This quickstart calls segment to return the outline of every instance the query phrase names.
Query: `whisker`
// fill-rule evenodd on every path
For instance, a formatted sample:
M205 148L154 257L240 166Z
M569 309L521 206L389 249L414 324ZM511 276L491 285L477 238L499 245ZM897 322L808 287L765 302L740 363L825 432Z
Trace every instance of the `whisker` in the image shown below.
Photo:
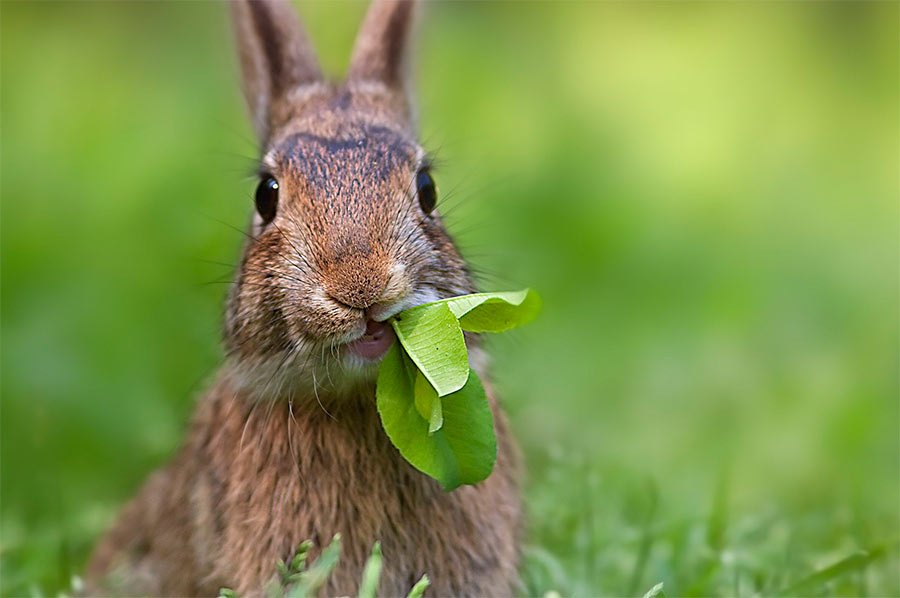
M321 360L325 367L326 376L329 384L330 389L335 387L334 383L330 375L329 362L325 357L325 346L324 343L321 347L321 353L322 357Z
M300 287L291 287L258 283L243 282L243 286L264 288L267 289L286 290L290 291L301 290ZM199 286L207 286L217 284L236 284L236 281L229 279L224 280L219 280L207 281L202 283L198 283Z
M321 401L318 393L316 377L315 376L315 370L313 367L312 371L313 379L313 385L314 395L319 406L332 420L337 421L337 418L332 415L324 406Z
M256 400L253 404L248 414L243 427L241 437L239 443L239 453L243 451L243 447L244 439L250 421L254 414L257 407L261 401Z
M293 243L285 234L279 226L273 222L272 224L273 226L285 240L294 250L297 257L299 257L310 270L313 270L312 266L308 262L305 257ZM302 270L300 266L289 259L285 258L293 265L299 269Z
M255 243L259 243L259 238L251 234L228 223L213 217L209 217L213 220L237 232ZM274 252L296 268L299 272L303 273L304 269L294 262L285 254L280 251L276 248L272 248ZM302 282L311 284L311 280L303 278ZM284 237L284 233L279 229L278 230ZM300 257L305 261L305 258L301 255Z
M276 226L276 227L285 239L292 247L296 253L297 257L299 257L309 269L313 273L321 274L320 270L310 262L300 250L294 245L292 241L285 236L281 229ZM300 225L289 211L287 211L286 216L296 228L300 229ZM308 243L306 243L307 250L311 252L311 249Z
M249 334L240 338L235 348L227 352L232 355L242 348L246 347L248 343L257 340L263 335L269 332L272 325L285 320L303 311L306 307L297 307L295 309L282 313L269 321L261 323L256 330Z
M305 279L297 278L273 269L259 269L251 267L243 266L199 258L196 261L230 268L235 271L241 268L244 273L254 273L270 277L273 277L285 279L302 283L309 282Z
M298 473L300 473L300 462L298 453L295 451L293 443L293 434L291 430L291 424L297 424L293 411L293 407L294 395L292 390L288 398L287 420L286 423L289 449L293 461Z

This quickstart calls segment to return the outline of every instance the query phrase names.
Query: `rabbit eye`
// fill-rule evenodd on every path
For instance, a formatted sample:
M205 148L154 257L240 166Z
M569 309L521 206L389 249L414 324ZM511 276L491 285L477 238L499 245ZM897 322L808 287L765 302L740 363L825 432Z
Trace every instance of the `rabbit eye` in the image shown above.
M430 174L426 169L418 171L416 180L417 186L417 195L421 208L426 215L430 214L434 209L436 204L437 194L436 188L433 180Z
M270 223L275 217L277 207L279 184L272 176L264 176L257 187L255 194L255 203L257 211L262 219L264 224Z

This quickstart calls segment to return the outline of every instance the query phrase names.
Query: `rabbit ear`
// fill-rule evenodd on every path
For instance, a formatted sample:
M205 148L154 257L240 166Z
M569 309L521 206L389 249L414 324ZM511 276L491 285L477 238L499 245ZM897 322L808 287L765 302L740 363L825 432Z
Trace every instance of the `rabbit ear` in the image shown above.
M322 74L313 50L295 12L290 5L289 0L231 0L231 8L243 77L243 90L260 140L265 143L274 127L278 125L287 108L284 101L289 93L299 87L322 81Z
M409 45L416 9L414 0L373 0L357 36L349 69L348 80L352 82L373 82L383 84L389 88L403 93L405 99L409 102Z

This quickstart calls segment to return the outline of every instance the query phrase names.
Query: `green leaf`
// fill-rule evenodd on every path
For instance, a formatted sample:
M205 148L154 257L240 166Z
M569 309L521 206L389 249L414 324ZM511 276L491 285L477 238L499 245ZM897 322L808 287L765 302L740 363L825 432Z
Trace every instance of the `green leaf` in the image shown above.
M446 304L437 303L420 306L403 312L391 320L392 325L400 342L409 356L441 397L461 389L468 379L469 371L466 346L461 327L455 315Z
M449 491L463 484L474 484L486 478L493 469L497 450L492 414L481 382L469 366L463 329L474 332L500 332L528 322L535 317L540 308L540 299L534 291L527 290L512 292L482 293L446 299L405 310L390 320L399 340L389 351L382 363L376 388L377 407L386 433L403 457L419 470L436 479Z
M399 345L395 344L383 358L376 387L376 401L383 428L391 441L405 459L422 472L440 481L445 488L456 488L461 482L459 468L452 456L449 446L436 435L428 436L428 422L419 415L414 402L414 379L416 372L415 366Z
M664 587L663 581L655 585L649 590L644 594L643 598L665 598Z
M382 555L380 542L376 541L373 547L371 555L367 561L363 571L358 594L358 598L376 598L376 592L382 567Z
M377 406L383 426L390 440L405 459L422 472L438 480L448 492L463 484L474 484L486 478L492 471L497 452L492 413L480 380L474 372L470 372L466 384L459 390L442 399L443 426L429 435L429 422L421 417L416 407L414 398L415 366L396 343L384 358L376 387Z
M437 393L422 373L419 370L416 374L414 385L414 399L417 410L421 416L429 422L429 427L428 431L430 435L440 429L443 424L443 416L441 400Z
M541 306L541 300L537 293L529 288L519 291L471 294L447 299L413 308L402 313L404 317L418 310L441 304L446 305L458 320L462 329L473 332L501 332L530 322L537 316Z
M497 457L497 447L493 423L493 415L484 389L480 379L474 371L470 371L468 381L462 389L441 399L443 414L443 426L433 436L442 436L450 446L459 465L462 484L474 484L484 480L490 475Z

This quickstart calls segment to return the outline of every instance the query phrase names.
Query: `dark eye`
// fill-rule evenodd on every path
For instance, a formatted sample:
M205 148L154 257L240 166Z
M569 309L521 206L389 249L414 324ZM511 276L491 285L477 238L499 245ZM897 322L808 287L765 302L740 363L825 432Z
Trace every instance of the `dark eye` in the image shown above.
M273 177L265 175L261 180L255 192L255 202L257 211L262 219L264 224L270 223L275 217L277 207L279 184Z
M417 192L418 198L421 208L426 215L431 213L435 207L437 198L437 191L433 180L430 174L426 169L418 171L416 180L417 186Z

